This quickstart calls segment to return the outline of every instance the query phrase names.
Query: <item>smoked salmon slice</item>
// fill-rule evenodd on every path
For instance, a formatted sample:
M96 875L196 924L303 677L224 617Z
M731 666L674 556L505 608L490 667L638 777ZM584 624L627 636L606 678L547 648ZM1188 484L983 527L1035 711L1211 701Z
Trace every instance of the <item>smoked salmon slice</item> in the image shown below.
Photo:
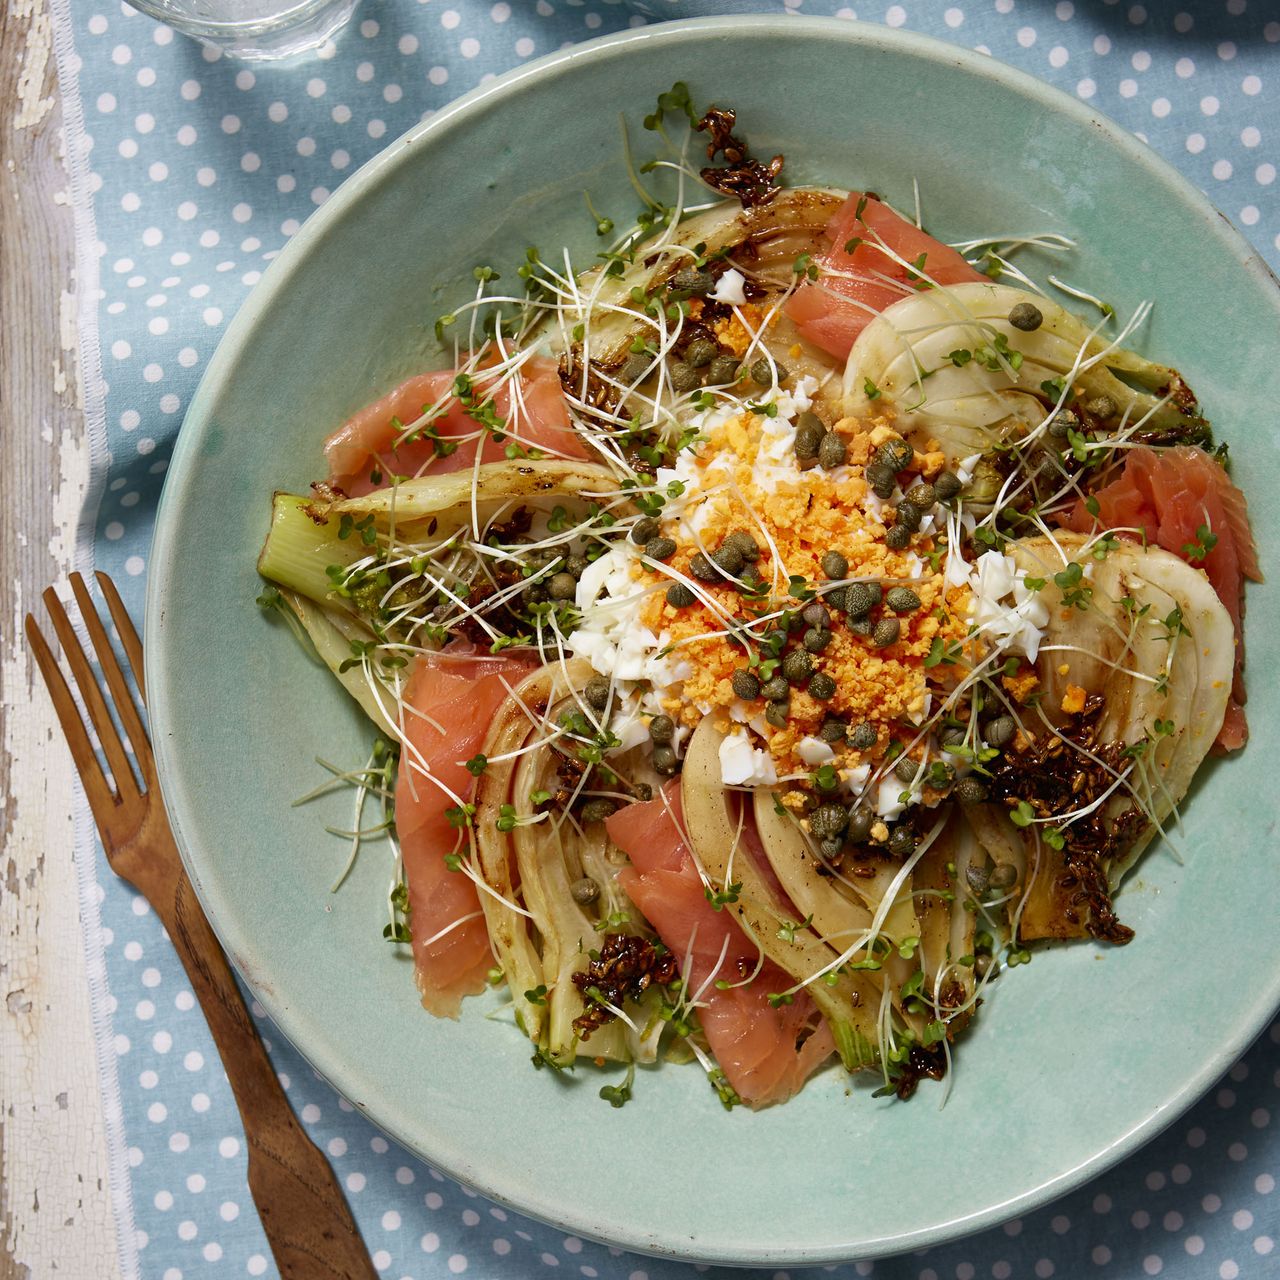
M519 375L493 395L494 410L506 425L506 440L496 442L453 393L456 374L451 369L416 375L356 414L326 440L324 448L329 470L329 483L352 497L390 485L394 476L414 476L424 472L443 474L473 466L478 448L482 463L503 460L508 442L550 451L555 456L587 458L585 447L571 425L555 361L534 356L525 362ZM429 434L397 444L405 429L442 400L447 402L444 412L429 425ZM482 373L474 375L474 400L482 403L487 397Z
M756 1107L784 1101L795 1094L813 1072L834 1053L834 1040L809 996L801 992L790 1006L770 1007L767 995L791 988L791 978L768 960L749 984L718 990L716 980L739 984L756 970L759 952L728 913L712 908L683 835L679 783L675 780L655 800L626 806L606 820L609 838L629 855L632 864L619 872L619 883L677 959L691 999L697 993L698 1015L710 1049L729 1083L744 1101Z
M480 657L468 643L454 643L443 651L418 655L404 691L404 738L395 793L396 826L407 880L415 974L425 1009L438 1016L457 1017L463 997L483 991L489 969L494 965L487 929L473 881L462 872L449 870L444 858L455 851L467 854L445 812L459 801L470 801L475 782L464 763L476 753L508 689L525 675L532 664L520 657Z
M920 289L920 272L941 286L989 279L967 263L959 253L930 236L873 196L854 191L829 221L825 234L828 248L815 259L822 273L817 281L802 283L783 308L807 340L840 359L847 357L856 337L879 312ZM898 262L886 249L904 261Z
M1233 621L1237 638L1232 692L1224 723L1215 745L1223 751L1237 750L1246 743L1243 617L1245 579L1260 582L1262 578L1243 493L1232 483L1221 463L1196 446L1177 446L1158 451L1144 446L1128 451L1121 476L1091 495L1097 504L1096 518L1079 498L1064 522L1075 531L1087 532L1097 527L1145 531L1146 539L1202 568ZM1211 536L1201 538L1202 528Z

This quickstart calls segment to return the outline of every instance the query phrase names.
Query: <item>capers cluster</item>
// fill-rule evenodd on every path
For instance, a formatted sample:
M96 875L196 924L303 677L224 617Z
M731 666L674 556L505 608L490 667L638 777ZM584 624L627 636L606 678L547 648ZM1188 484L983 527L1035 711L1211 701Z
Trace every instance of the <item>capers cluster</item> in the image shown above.
M873 840L872 831L879 819L874 813L856 803L850 807L834 800L824 800L811 811L808 818L809 832L817 840L820 852L827 859L836 859L850 846L868 846L877 852L886 852L891 856L904 859L914 853L918 840L917 834L908 823L900 822L890 826L886 823L887 836L881 841Z
M537 550L530 553L524 560L524 567L528 574L538 576L524 590L523 595L526 602L532 604L544 603L550 601L560 602L573 600L576 594L577 582L590 563L584 555L574 553L567 556L555 551Z
M754 566L761 556L760 547L753 536L745 530L737 530L727 535L710 553L698 552L691 559L688 567L689 575L709 585L724 585L731 583L744 591L758 591L763 583ZM678 609L694 604L695 594L685 583L674 583L666 592L667 602Z
M847 446L843 437L837 432L827 427L818 415L810 411L803 411L796 417L793 447L797 460L802 470L807 470L816 465L826 470L832 470L844 464L847 457Z
M931 482L920 480L909 488L894 510L894 522L886 532L885 543L892 550L904 550L910 543L911 537L918 531L924 518L938 502L948 503L960 493L963 487L958 477L952 471L944 470ZM891 498L897 484L899 474L912 465L914 450L905 440L893 438L881 444L863 471L870 490L883 500Z

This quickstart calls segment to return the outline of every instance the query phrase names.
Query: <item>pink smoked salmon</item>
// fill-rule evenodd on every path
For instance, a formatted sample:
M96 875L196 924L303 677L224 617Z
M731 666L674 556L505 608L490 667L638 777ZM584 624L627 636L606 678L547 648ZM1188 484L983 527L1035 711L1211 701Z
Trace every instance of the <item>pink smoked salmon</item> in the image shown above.
M834 1041L808 995L801 993L792 1004L771 1009L767 994L789 989L793 980L767 960L751 984L717 991L715 979L739 982L756 970L758 951L727 912L714 910L706 898L695 864L682 836L679 784L671 781L655 800L626 806L607 819L608 836L629 855L632 865L620 871L619 880L626 893L650 922L683 969L692 943L692 972L682 974L692 994L700 990L698 1016L710 1048L730 1084L744 1101L756 1107L784 1101L799 1090L808 1077L834 1052Z
M421 654L416 660L405 691L404 743L395 795L397 831L401 845L408 888L415 973L425 1009L438 1016L457 1017L463 997L483 991L493 959L475 884L464 873L449 871L443 858L458 848L458 830L451 826L444 812L457 802L449 794L469 801L475 782L463 763L476 753L508 689L527 673L530 663L514 657L477 657L468 642L455 643L439 653Z
M1243 493L1233 484L1223 467L1202 449L1192 446L1178 446L1158 451L1143 446L1129 451L1120 477L1092 495L1099 506L1096 521L1079 499L1065 522L1075 531L1086 532L1096 527L1145 529L1147 539L1203 568L1234 623L1236 635L1235 667L1232 694L1216 746L1226 752L1243 747L1248 735L1243 706L1246 700L1243 678L1244 644L1242 627L1244 580L1262 581ZM1197 531L1204 526L1217 540L1203 556L1188 554L1186 548L1199 553L1202 545Z
M413 476L425 471L442 474L472 466L479 446L482 463L504 459L506 442L496 442L451 394L456 374L446 370L414 376L355 415L327 439L324 448L329 467L329 483L355 497L390 484L392 475ZM508 425L508 439L578 459L588 456L578 435L572 430L555 362L535 356L526 362L518 378L520 394L513 396L508 385L494 394L494 410ZM449 396L447 410L430 425L439 441L427 436L395 446L397 438L428 409ZM475 395L482 401L487 394L482 376L477 374Z
M838 358L846 358L857 336L876 314L917 290L912 275L921 271L940 286L989 279L967 263L959 253L926 234L875 197L853 191L826 227L827 249L814 257L823 274L818 281L801 284L784 308L806 339ZM919 264L915 271L890 257L881 244L909 264Z

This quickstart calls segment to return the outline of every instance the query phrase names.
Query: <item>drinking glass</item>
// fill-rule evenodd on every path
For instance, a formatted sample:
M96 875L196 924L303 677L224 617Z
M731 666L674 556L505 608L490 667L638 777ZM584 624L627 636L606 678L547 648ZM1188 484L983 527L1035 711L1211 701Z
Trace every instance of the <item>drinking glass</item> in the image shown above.
M129 0L133 7L153 18L228 55L247 61L275 60L313 49L323 44L348 21L359 0Z

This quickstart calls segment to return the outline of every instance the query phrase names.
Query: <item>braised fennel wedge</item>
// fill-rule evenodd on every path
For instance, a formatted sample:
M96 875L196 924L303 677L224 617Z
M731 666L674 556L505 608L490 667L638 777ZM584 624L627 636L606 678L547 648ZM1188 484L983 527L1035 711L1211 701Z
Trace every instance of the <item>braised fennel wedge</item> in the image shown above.
M307 494L277 493L258 569L272 584L260 601L284 611L382 735L365 768L329 771L357 790L347 869L364 841L385 839L393 854L384 937L410 950L424 1007L450 1018L486 988L506 988L492 1012L527 1036L535 1065L559 1073L625 1063L626 1075L598 1091L615 1108L631 1099L638 1065L696 1059L724 1105L781 1103L833 1058L887 1096L909 1097L923 1078L947 1076L958 1037L1001 979L1049 940L1131 941L1117 890L1143 851L1160 835L1178 843L1179 808L1208 753L1244 745L1243 580L1260 578L1243 499L1182 376L1139 352L1149 307L1084 319L1049 296L1091 297L1050 277L1042 286L1016 264L1023 249L1070 250L1062 236L944 245L907 216L873 193L781 186L782 157L754 160L730 110L697 113L679 84L646 122L663 154L633 177L646 208L625 230L592 208L603 251L583 268L530 248L508 293L480 263L475 297L439 319L438 336L454 343L452 368L412 378L339 426L324 445L330 473Z

